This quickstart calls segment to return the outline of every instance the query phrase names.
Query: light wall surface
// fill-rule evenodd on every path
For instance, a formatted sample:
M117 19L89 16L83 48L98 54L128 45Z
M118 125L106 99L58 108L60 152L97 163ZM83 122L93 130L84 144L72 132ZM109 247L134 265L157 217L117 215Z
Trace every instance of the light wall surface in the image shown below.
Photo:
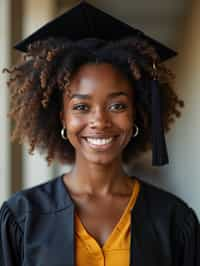
M9 185L10 187L9 176L10 172L9 169L10 165L9 164L9 152L10 148L9 139L9 123L7 119L8 105L8 91L6 87L6 75L2 73L2 69L9 66L9 46L10 44L9 39L10 25L9 20L9 16L10 0L1 0L0 3L0 49L1 53L0 60L0 204L8 197L9 193Z

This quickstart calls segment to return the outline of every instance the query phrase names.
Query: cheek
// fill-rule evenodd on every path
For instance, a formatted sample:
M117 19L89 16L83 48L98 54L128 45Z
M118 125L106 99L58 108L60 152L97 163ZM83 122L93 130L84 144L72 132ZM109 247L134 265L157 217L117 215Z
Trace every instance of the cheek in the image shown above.
M85 119L84 121L83 117L76 116L69 114L66 117L65 122L66 120L66 127L69 134L72 133L77 133L83 128L85 124Z
M130 131L128 130L132 129L133 125L134 118L133 118L132 114L126 113L118 117L117 122L120 128L124 130L125 131Z
M84 127L84 120L79 117L71 116L73 115L68 115L65 120L66 124L67 134L68 140L74 148L75 150L77 146L79 141L78 142L78 137L81 131Z

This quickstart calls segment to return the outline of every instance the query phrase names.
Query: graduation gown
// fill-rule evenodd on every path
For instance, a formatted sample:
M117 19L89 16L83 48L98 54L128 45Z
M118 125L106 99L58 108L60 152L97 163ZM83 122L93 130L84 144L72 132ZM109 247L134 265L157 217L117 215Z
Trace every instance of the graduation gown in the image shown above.
M62 175L48 182L19 192L9 198L2 206L0 212L0 266L16 266L20 265L27 266L75 266L75 259L74 216L75 206L63 181ZM135 205L131 212L131 227L130 266L200 266L200 226L195 212L184 202L174 195L157 187L140 180L141 188Z

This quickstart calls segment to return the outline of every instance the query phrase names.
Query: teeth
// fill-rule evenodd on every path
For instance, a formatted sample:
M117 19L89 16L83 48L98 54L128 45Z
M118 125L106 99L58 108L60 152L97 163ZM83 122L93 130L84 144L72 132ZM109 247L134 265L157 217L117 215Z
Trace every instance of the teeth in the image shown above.
M111 136L110 138L100 139L91 138L87 138L87 141L92 144L98 145L102 145L110 143L113 139Z

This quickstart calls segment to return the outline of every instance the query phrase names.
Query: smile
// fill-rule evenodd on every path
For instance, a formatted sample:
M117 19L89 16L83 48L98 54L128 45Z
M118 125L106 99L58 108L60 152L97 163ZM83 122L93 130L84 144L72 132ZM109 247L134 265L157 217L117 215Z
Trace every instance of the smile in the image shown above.
M92 144L99 145L99 146L111 143L113 140L113 138L111 137L107 138L86 138L87 141Z
M85 137L84 140L89 147L97 151L104 151L111 148L112 147L114 142L117 137L105 137L99 138L89 137Z

